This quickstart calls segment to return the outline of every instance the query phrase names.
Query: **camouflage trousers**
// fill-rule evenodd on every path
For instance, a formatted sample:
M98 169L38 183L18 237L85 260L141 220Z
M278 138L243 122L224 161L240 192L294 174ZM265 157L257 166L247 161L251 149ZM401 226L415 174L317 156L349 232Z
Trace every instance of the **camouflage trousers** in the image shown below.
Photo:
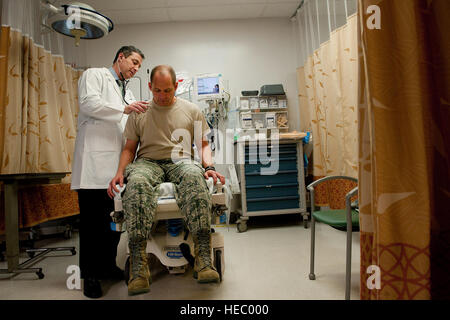
M201 165L197 162L187 160L187 161L182 160L176 163L171 160L153 160L141 158L126 167L124 175L127 180L127 184L122 200L125 217L126 229L130 240L149 239L153 222L155 217L160 184L164 182L172 182L175 187L175 197L177 204L181 211L183 219L191 233L195 234L202 230L210 230L212 204L211 199Z

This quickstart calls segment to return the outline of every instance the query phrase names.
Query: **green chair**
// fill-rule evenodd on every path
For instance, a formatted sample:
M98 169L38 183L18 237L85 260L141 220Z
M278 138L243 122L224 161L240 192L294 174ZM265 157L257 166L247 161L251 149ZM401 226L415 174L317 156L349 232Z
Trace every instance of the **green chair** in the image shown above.
M309 279L314 281L316 278L314 272L315 231L315 222L316 220L331 226L340 230L346 230L347 234L346 259L346 284L345 299L350 300L351 264L351 255L352 231L356 231L359 230L359 210L356 208L352 208L351 198L358 193L358 187L356 187L346 194L345 199L346 208L341 210L327 210L315 211L314 198L314 187L326 181L337 179L345 179L357 182L357 179L346 176L329 176L317 180L307 186L307 188L310 192L311 206L311 261Z

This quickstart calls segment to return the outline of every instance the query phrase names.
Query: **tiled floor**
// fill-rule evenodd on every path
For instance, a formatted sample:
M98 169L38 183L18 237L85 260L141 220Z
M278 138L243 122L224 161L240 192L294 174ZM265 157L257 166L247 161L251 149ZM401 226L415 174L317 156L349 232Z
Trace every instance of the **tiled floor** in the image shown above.
M250 218L248 232L238 233L235 225L215 227L216 231L224 234L225 244L225 271L222 284L199 284L192 278L192 269L181 275L172 275L159 263L151 265L153 282L149 293L131 297L127 296L127 288L124 281L115 282L107 281L102 283L104 294L103 299L135 299L139 300L150 299L154 300L163 299L177 300L182 299L203 300L210 299L219 300L226 299L239 300L243 299L258 300L262 299L277 300L309 300L313 299L324 300L343 300L345 289L345 249L346 233L320 223L316 224L316 280L312 281L308 279L310 260L310 228L304 229L298 216L287 215L283 216L259 217ZM66 272L68 266L78 264L78 254L73 256L68 253L52 252L33 266L42 267L45 277L39 280L35 274L0 275L0 299L44 299L59 300L88 299L82 294L82 290L68 290L66 283L69 276ZM359 249L359 232L353 233L351 299L359 299L360 254ZM78 248L78 233L74 231L72 239L51 238L38 241L35 247L74 246ZM21 262L27 259L25 251L21 256ZM6 268L6 262L0 262L0 268Z

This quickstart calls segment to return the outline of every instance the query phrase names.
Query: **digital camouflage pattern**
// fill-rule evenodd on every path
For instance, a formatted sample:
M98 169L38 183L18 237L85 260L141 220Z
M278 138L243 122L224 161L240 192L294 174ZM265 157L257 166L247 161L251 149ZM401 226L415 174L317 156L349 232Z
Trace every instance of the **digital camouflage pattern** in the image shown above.
M211 236L209 232L203 230L197 234L193 235L194 247L194 253L195 257L194 270L193 276L200 283L220 282L220 277L217 271L214 267L212 261Z
M148 264L146 249L147 243L146 239L140 239L142 240L129 241L128 245L130 250L130 265L129 274L128 291L129 295L133 295L138 294L149 292L150 288L149 288L151 281L151 276Z
M164 182L172 182L175 186L175 196L177 204L180 209L185 223L192 234L196 234L200 231L205 230L210 231L212 202L203 173L201 165L197 162L189 160L181 160L174 164L171 159L165 160L153 160L141 158L126 167L124 175L127 180L127 186L124 193L122 202L125 216L126 228L130 240L136 239L149 239L155 215L159 190L159 185Z

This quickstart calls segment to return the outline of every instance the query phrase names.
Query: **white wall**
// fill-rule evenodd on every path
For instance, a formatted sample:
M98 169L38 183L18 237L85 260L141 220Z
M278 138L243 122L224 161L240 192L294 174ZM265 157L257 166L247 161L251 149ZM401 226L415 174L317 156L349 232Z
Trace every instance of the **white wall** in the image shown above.
M127 25L116 25L112 33L102 39L86 41L87 45L87 64L94 67L111 65L115 54L119 47L123 45L134 45L143 51L146 57L142 67L138 74L143 80L143 100L149 97L146 84L148 70L159 64L168 64L174 67L176 72L185 71L191 76L202 73L222 73L224 78L233 97L238 96L242 90L259 90L262 85L282 83L287 94L289 107L289 120L291 129L299 129L299 118L297 93L295 48L292 32L292 27L288 19L276 19L222 20L217 21L177 22Z

